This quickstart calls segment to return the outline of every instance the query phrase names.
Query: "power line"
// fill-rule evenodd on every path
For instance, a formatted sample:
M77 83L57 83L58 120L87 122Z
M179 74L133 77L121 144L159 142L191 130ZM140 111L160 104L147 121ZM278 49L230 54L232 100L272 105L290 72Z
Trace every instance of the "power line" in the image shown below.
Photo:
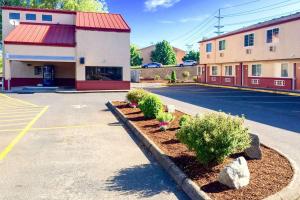
M225 10L223 9L228 9L232 8L239 7L246 5L248 5L252 3L255 3L260 1L262 0L256 0L252 1L249 1L244 3L238 4L233 5L221 8L219 9Z
M274 4L273 4L263 7L252 10L250 10L242 12L232 13L234 14L223 15L223 17L232 17L244 15L257 13L267 11L273 9L279 8L291 5L300 3L298 0L298 2L294 2L287 4L279 6L276 6L290 1L292 0L287 0L282 2L281 2ZM266 9L263 8L269 8L271 9ZM264 9L265 10L261 10L263 9Z
M221 25L221 19L225 18L221 16L221 9L219 9L218 12L218 16L214 16L218 19L218 25L214 27L218 29L217 30L215 33L218 35L222 34L223 32L221 30L224 26Z

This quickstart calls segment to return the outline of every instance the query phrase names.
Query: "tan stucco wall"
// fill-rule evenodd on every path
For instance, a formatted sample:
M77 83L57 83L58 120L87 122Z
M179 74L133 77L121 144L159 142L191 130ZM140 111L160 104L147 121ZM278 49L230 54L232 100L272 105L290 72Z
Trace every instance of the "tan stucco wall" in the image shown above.
M40 12L27 11L13 10L2 10L2 25L3 41L9 33L14 29L14 26L10 24L9 19L9 13L20 13L20 22L40 23L58 24L67 24L74 25L75 23L75 15L71 14L56 13ZM52 15L52 22L42 21L42 16L43 14ZM35 21L27 20L26 19L26 13L35 14L36 14L36 19Z
M253 62L263 60L274 60L293 59L300 58L300 42L299 38L300 28L300 20L286 23L253 31L230 36L223 38L207 42L200 43L200 52L201 58L200 60L201 64L217 63L240 62ZM279 28L279 41L271 44L266 43L266 34L267 30L274 28ZM244 47L244 35L249 34L254 32L254 47ZM221 51L218 50L218 41L226 39L226 48L223 52L225 57L220 57ZM212 53L210 53L210 59L207 58L206 48L206 44L211 42L213 47ZM269 49L270 46L276 46L276 52L270 52ZM252 54L246 54L246 49L252 49Z
M12 61L11 64L11 72L12 78L42 78L42 75L34 75L34 67L37 66L42 66L47 64L54 65L55 69L55 78L74 78L75 80L75 63L70 63L46 62L28 62ZM30 66L27 65L30 64Z
M141 55L143 59L143 64L149 63L152 62L151 59L151 52L155 50L155 45L151 45L151 46L138 50L141 52ZM185 51L181 50L177 48L173 48L174 51L176 55L176 61L177 63L181 63L182 61L182 59L185 55L186 54Z
M85 80L85 66L92 66L123 67L123 81L130 81L130 33L112 32L105 32L82 30L77 30L76 32L77 46L76 50L77 58L77 65L76 69L77 73L77 80ZM85 65L80 65L79 61L80 56L85 58Z

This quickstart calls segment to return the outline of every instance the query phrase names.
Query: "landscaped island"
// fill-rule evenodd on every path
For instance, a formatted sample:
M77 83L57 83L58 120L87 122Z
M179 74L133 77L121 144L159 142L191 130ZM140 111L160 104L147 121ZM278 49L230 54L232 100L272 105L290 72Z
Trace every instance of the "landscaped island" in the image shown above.
M232 153L226 157L227 150L219 149L217 153L211 153L207 149L208 156L200 160L199 152L196 154L195 148L188 148L186 144L186 139L182 139L185 133L192 129L188 126L202 126L196 123L206 123L205 119L212 120L222 120L224 113L208 114L203 117L195 117L192 119L184 113L178 111L167 113L167 106L161 106L158 97L140 90L129 93L128 98L129 102L119 101L112 102L113 105L143 134L157 145L171 160L211 198L223 200L228 199L263 199L278 192L287 186L293 178L293 169L289 161L276 151L265 146L261 145L262 159L251 159L245 154L243 150L250 145L249 137L245 137L248 130L241 126L242 118L228 117L232 124L228 124L238 133L232 135L225 133L225 137L236 138L229 143L224 145L227 149L229 144L232 152L236 149L241 149L241 151ZM231 189L218 181L220 172L235 159L242 156L246 159L251 177L250 182L247 186L236 189ZM216 138L216 142L224 143ZM202 144L201 148L205 148L205 144ZM222 148L219 143L218 148ZM210 158L216 158L216 161Z

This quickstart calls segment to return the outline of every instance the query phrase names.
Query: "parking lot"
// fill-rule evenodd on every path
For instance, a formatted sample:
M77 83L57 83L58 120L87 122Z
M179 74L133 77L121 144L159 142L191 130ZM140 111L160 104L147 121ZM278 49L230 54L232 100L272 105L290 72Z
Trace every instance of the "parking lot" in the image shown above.
M108 100L121 100L125 99L125 93L75 94L36 93L38 94L20 94L0 95L0 199L7 200L40 200L45 199L58 200L62 199L66 200L131 199L187 199L183 192L177 189L176 185L163 169L145 152L138 145L135 138L127 132L105 105Z
M298 133L300 133L300 125L299 121L300 117L300 97L276 94L266 93L251 91L239 90L220 88L200 86L175 86L171 87L155 88L148 89L157 94L185 102L215 111L222 111L236 115L244 115L247 119L274 127L279 128Z

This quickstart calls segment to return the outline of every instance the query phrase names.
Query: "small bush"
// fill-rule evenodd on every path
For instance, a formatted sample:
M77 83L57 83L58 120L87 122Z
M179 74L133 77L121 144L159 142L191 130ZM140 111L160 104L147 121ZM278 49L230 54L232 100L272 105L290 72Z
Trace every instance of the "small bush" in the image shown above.
M171 74L171 83L176 83L177 80L176 71L173 70Z
M160 112L162 112L163 108L163 106L162 102L158 96L151 94L149 94L145 96L144 97L140 103L139 102L139 106L145 117L146 118L148 118L153 119L157 117Z
M160 80L161 79L160 75L155 75L154 78L154 80Z
M187 122L188 124L188 121L192 118L188 115L184 115L180 118L179 123L180 127L184 126Z
M160 112L156 118L159 122L170 122L174 120L174 118L173 114L165 112Z
M170 82L171 80L171 76L170 75L166 75L164 79Z
M199 117L192 118L189 123L185 123L177 133L176 135L179 140L183 143L187 145L189 149L194 150L196 153L197 158L199 162L206 165L210 164L219 163L223 161L230 155L236 153L241 152L250 146L250 137L248 131L248 129L243 127L244 119L239 117L235 117L228 115L224 113L209 113Z
M132 103L140 103L140 102L143 98L145 96L150 93L148 93L148 92L142 89L135 89L130 91L129 91L126 96L127 100Z
M190 72L188 71L184 71L182 74L183 77L186 81L190 76Z
M196 82L197 82L198 79L197 76L193 76L193 81Z

